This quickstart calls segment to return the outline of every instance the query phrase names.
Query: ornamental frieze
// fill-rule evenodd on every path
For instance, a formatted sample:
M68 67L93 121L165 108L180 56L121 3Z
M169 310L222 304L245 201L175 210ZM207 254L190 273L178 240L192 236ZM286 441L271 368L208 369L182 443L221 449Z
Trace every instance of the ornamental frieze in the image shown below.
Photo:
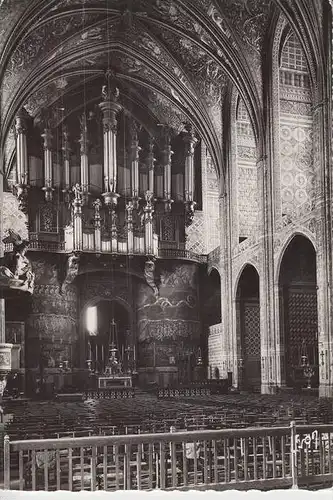
M46 314L42 313L40 314L33 314L29 316L26 323L27 329L27 333L29 337L54 338L76 338L76 319L59 314Z
M189 341L197 339L200 337L201 326L199 321L165 320L144 320L138 322L138 338L139 342L143 342L147 340L156 340L161 341L166 340L179 341L188 339Z
M137 311L142 315L145 311L145 315L158 317L161 314L172 314L171 309L177 310L183 307L187 309L195 309L197 305L197 298L193 295L186 295L184 299L178 300L171 300L165 297L158 297L152 302L145 303L138 306Z
M77 292L75 288L71 289L69 287L66 289L66 293L61 293L58 285L37 285L34 290L34 294L31 303L31 310L33 314L45 312L48 313L53 313L57 312L76 318L77 312Z

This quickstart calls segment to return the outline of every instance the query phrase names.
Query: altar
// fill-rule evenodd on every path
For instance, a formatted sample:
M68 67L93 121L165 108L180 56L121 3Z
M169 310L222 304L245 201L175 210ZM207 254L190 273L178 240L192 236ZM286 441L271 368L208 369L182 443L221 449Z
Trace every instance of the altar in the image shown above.
M107 376L105 375L98 377L98 388L101 389L110 389L128 387L132 387L132 377L129 375L113 375L115 376L109 375Z
M127 363L123 356L119 356L118 341L118 334L116 324L113 317L110 326L107 351L108 353L106 363L100 372L96 373L97 377L97 386L99 390L120 389L132 387L132 374L129 354L132 350L128 348L126 351L127 353Z

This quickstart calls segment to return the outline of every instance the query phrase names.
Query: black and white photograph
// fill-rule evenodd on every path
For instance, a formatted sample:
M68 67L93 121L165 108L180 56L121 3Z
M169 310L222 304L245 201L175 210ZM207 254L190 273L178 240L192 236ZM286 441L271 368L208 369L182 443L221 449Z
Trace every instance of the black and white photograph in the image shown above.
M289 500L333 499L333 176L332 119L333 0L0 0L0 500L103 499L112 494L132 499L147 495L156 500L174 493L184 497L220 496L237 500L272 500L287 494Z

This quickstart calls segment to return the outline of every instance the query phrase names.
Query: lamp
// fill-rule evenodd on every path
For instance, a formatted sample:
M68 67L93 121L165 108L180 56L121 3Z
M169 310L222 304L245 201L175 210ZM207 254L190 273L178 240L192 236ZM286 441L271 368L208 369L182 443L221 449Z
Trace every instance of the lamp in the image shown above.
M72 369L69 366L69 361L67 360L63 360L65 361L60 360L59 365L59 371L62 373L67 373Z

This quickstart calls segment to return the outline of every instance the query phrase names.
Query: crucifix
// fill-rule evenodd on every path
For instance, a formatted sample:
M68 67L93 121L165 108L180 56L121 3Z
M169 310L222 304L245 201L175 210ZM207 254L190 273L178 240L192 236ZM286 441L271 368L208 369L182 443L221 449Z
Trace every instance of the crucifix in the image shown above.
M324 357L325 355L323 349L320 354L321 360L321 365L324 366Z

